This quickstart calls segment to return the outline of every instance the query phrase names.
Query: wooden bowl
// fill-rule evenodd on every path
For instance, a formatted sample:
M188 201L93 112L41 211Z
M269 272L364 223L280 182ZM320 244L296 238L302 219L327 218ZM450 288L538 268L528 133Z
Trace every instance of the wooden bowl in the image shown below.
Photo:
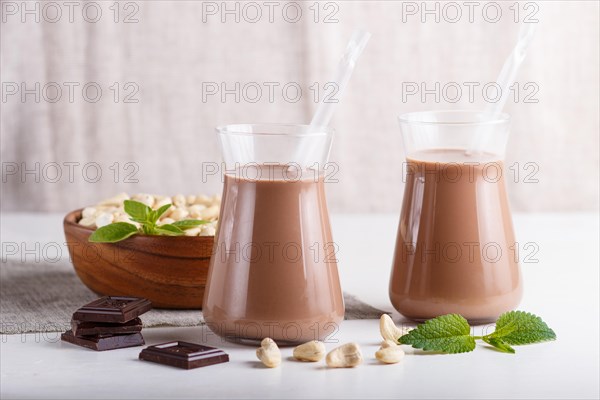
M63 222L68 249L76 272L83 283L93 291L101 295L121 295L147 298L157 308L190 309L201 309L211 253L213 248L214 236L194 237L180 237L136 235L117 243L92 243L87 240L95 229L77 224L81 216L82 208L66 215Z

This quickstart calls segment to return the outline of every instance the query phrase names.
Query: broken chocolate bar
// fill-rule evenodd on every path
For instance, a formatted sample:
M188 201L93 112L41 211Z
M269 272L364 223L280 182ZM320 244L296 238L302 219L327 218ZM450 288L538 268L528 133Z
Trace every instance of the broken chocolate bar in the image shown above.
M138 333L128 335L100 336L79 337L75 336L71 330L69 330L61 335L61 340L97 351L101 351L140 346L145 344L142 334Z
M150 301L141 298L118 296L105 296L86 305L77 310L73 315L73 320L84 321L114 323L124 323L134 319L152 308Z
M144 360L180 368L189 369L198 368L220 363L229 362L229 355L219 349L211 347L180 341L175 341L147 347L140 353L139 358Z
M96 322L72 320L71 325L73 335L78 336L114 335L119 335L136 333L142 331L142 322L140 318L136 318L128 322L122 324L118 323L112 323Z

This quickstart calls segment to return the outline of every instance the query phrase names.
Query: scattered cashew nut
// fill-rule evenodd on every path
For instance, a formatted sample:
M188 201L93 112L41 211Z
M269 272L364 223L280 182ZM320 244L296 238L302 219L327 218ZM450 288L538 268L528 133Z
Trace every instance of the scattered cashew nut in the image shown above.
M326 358L326 362L329 367L334 368L338 368L353 367L361 364L363 360L361 352L358 343L352 342L343 345L334 349L327 354Z
M388 314L382 314L380 321L380 331L381 335L384 340L389 340L395 343L398 343L398 339L405 334L408 333L408 330L399 328L396 326L391 318Z
M256 351L257 358L267 367L272 368L278 367L281 363L281 353L276 343L270 338L264 338L261 343L261 347L258 349Z
M326 349L324 343L319 341L314 340L297 346L293 351L293 357L301 361L306 361L315 362L319 361L324 357L326 353Z
M376 359L384 363L388 364L392 364L400 362L404 357L405 354L401 347L393 341L389 340L384 340L382 343L380 348L375 354Z

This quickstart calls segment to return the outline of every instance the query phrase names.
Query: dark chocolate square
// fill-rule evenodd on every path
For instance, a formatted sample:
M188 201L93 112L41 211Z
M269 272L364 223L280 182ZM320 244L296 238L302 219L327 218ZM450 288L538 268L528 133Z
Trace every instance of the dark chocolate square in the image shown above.
M140 318L136 318L125 323L110 323L100 322L82 321L72 320L71 325L72 331L75 336L86 336L109 335L119 335L136 333L142 331L142 322Z
M85 347L97 351L101 351L140 346L145 344L143 337L141 333L137 333L126 335L118 335L77 337L69 330L61 335L61 340L83 347Z
M229 362L229 355L219 349L187 342L179 341L175 341L147 347L140 352L139 359L153 362L185 369L190 369L202 367L220 363Z
M86 305L77 310L73 315L73 320L83 321L117 323L124 323L134 319L152 308L150 301L140 298L120 296L105 296Z

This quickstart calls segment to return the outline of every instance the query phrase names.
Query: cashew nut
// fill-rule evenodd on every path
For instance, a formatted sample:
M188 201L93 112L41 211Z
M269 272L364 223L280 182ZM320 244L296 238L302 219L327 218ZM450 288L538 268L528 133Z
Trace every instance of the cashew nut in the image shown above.
M171 224L175 222L175 220L169 217L164 217L166 218L163 218L157 222L157 225Z
M204 205L199 204L195 204L188 207L188 208L191 217L194 218L201 218L201 211L207 207Z
M108 225L112 223L114 218L112 214L106 213L101 213L96 216L95 221L95 225L99 228Z
M123 204L124 200L129 200L130 198L128 194L126 193L121 193L115 196L104 200L98 203L99 206L119 206Z
M172 204L171 199L167 197L166 197L159 200L157 199L153 207L155 209L157 209L168 204Z
M276 343L270 338L264 338L261 343L261 347L258 349L256 351L257 358L266 366L270 368L278 367L281 363L281 353Z
M123 222L131 224L137 227L138 229L140 226L141 225L137 222L133 221L126 215L118 214L120 215L114 215L113 223L118 222Z
M95 217L86 217L81 219L80 219L78 223L81 225L91 227L95 226Z
M185 207L186 205L186 198L185 196L181 194L178 194L172 197L173 204L177 207Z
M82 214L82 218L90 218L95 216L97 212L96 208L92 207L87 207L83 209Z
M194 204L196 197L195 195L189 195L186 197L186 201L187 205L191 205Z
M191 228L184 231L184 235L187 236L198 236L201 232L201 228L197 227L195 228Z
M131 199L142 203L150 207L154 207L155 199L153 195L142 193L140 193L138 194L133 195Z
M199 204L207 206L209 206L211 205L212 201L210 197L205 195L197 195L195 199L194 204Z
M380 348L375 354L376 359L384 363L388 364L392 364L400 362L404 357L405 354L401 347L393 341L389 340L384 340L382 343Z
M327 365L332 368L347 367L353 367L361 364L363 360L361 352L359 347L357 343L352 342L343 345L334 349L327 354L326 361Z
M215 220L219 217L220 208L219 206L213 205L199 212L203 220Z
M202 226L202 230L201 231L200 236L215 236L216 234L216 230L213 222L213 225L209 225L207 224Z
M389 340L395 343L398 343L398 339L405 334L408 333L408 330L399 328L396 326L391 318L388 314L383 314L380 319L380 331L381 335L384 340Z
M186 208L173 207L169 210L171 212L167 211L168 215L167 216L177 221L185 219L189 214L189 213Z
M319 361L324 357L326 353L326 349L324 343L319 341L313 340L298 346L293 350L293 356L297 359L303 361L308 361L315 362Z

